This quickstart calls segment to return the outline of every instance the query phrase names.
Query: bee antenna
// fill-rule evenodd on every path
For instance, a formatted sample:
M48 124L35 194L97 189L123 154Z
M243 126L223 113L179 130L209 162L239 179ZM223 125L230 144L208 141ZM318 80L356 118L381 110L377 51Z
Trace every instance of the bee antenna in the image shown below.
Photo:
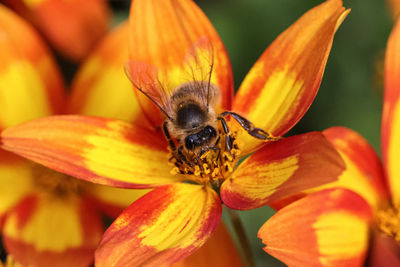
M211 78L213 70L214 64L214 53L212 45L210 43L211 53L211 59L210 70L208 79L207 96L207 112L209 108L209 95L211 83Z

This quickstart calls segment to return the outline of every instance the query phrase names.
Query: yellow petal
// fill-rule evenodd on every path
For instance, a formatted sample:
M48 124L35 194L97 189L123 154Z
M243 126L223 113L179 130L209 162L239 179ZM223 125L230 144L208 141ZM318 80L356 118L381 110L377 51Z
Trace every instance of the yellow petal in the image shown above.
M198 185L184 184L176 184L157 188L135 202L121 214L107 230L96 252L96 266L102 267L107 266L156 266L160 264L171 264L189 255L202 246L215 230L219 223L221 215L221 206L219 198L215 191L211 188Z
M2 6L0 6L0 42L0 105L1 109L0 118L0 128L11 126L32 119L49 115L54 112L59 112L63 106L63 83L57 67L53 59L35 31L29 25L6 8Z
M134 89L124 72L124 64L128 61L129 55L129 26L128 22L124 22L105 37L99 45L80 68L73 81L72 86L71 98L68 104L68 112L74 114L76 113L86 115L107 117L117 119L128 121L137 121L143 119L143 114L134 94Z
M18 126L8 128L1 133L3 148L53 169L92 182L119 187L132 188L148 188L182 181L185 177L176 175L170 173L172 168L169 164L168 159L167 142L160 132L154 132L126 122L98 117L93 117L72 115L64 116L51 116L27 122Z
M6 218L3 231L3 239L6 250L13 255L16 260L25 266L58 266L62 267L73 266L87 266L93 261L93 253L101 237L103 230L102 223L100 217L91 206L89 206L81 199L74 197L59 198L53 197L43 194L35 194L26 198L17 206L12 210Z
M10 163L1 163L0 166L0 218L24 197L33 189L33 184L31 168L32 164L25 160L19 160L21 161Z
M310 10L279 36L266 50L247 75L234 99L233 110L247 118L259 128L270 133L274 136L281 136L291 129L302 117L312 103L319 88L336 30L349 12L342 5L342 0L329 0ZM262 142L244 133L238 138L243 139L244 146L243 151L250 152Z
M130 54L131 60L143 62L165 71L170 76L180 76L185 75L181 67L183 61L190 47L203 36L207 37L211 42L214 49L213 58L214 61L212 81L221 89L221 97L218 106L230 110L233 93L233 80L230 62L224 46L221 40L210 22L200 8L192 0L168 0L158 1L136 0L132 2L130 14L131 39ZM146 113L155 125L159 126L161 121L160 113L155 105L145 97L139 93L139 99Z
M385 59L385 92L382 119L382 153L383 159L386 169L388 180L393 197L395 203L400 204L400 166L397 161L400 157L400 78L400 21L398 20L392 31L392 32L388 41Z

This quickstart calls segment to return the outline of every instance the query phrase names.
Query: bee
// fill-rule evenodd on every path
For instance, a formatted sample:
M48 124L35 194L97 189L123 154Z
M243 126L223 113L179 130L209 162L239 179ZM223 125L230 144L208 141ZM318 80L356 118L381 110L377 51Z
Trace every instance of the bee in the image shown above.
M218 124L220 123L224 135L225 149L228 153L232 149L233 141L225 117L230 116L253 137L263 140L277 140L264 130L254 126L250 121L235 112L227 111L217 114L215 107L221 95L219 87L211 82L211 78L214 64L213 49L210 41L206 37L202 37L194 43L187 53L183 64L182 71L188 78L182 78L183 82L171 90L168 86L168 82L160 81L161 71L155 67L143 62L129 61L125 67L127 75L135 87L152 101L165 116L162 128L173 155L176 159L193 167L204 153L210 150L221 150L217 145L221 140ZM178 141L177 145L174 140Z

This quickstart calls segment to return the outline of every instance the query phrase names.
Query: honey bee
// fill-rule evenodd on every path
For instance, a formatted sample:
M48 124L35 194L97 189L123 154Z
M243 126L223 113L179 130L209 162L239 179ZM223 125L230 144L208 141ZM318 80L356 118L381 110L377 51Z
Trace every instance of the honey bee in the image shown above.
M125 67L127 75L135 87L155 104L165 116L162 128L173 155L178 161L182 161L191 166L197 163L199 158L206 152L210 150L219 150L218 144L221 140L221 135L218 130L219 122L224 133L225 151L231 151L233 142L225 117L230 116L238 122L251 136L263 140L277 140L264 130L254 126L250 121L235 112L227 111L217 114L215 108L221 95L219 87L211 82L211 77L214 65L213 48L210 42L206 37L202 37L190 48L186 55L182 73L190 74L188 79L171 90L164 85L168 83L160 81L160 70L146 63L135 61L129 61Z

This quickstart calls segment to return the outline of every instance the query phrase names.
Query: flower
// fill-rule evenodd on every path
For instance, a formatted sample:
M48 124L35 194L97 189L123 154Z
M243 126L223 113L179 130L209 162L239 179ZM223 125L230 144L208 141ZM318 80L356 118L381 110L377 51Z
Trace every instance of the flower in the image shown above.
M93 259L95 249L103 232L102 213L115 217L136 198L144 193L143 190L129 190L112 188L84 182L50 170L4 151L0 149L0 220L5 222L2 232L4 242L8 253L6 266L21 266L11 258L25 265L44 266L88 266ZM0 96L1 109L0 120L1 128L5 128L34 118L63 112L65 102L67 112L116 118L127 121L140 121L141 112L129 82L123 72L123 64L128 56L128 24L124 23L108 35L97 47L84 63L73 80L71 94L64 101L62 79L55 62L38 36L28 25L5 8L0 7L0 34L3 38L0 44L3 59L1 67ZM232 240L222 223L216 233L199 251L184 261L178 262L176 266L202 266L201 258L217 258L221 266L239 266L240 262Z
M125 190L91 184L51 170L26 160L4 150L0 150L0 223L2 240L7 253L24 266L88 266L93 260L95 250L105 229L102 220L104 212L115 218L121 210L143 193L138 190ZM0 6L0 51L2 59L0 63L0 128L3 129L36 118L63 112L65 102L63 81L56 64L43 42L35 31L24 21L4 6ZM126 89L129 105L125 107L108 108L108 115L113 116L117 111L121 116L139 105L135 102L131 86L122 72L123 61L118 64L118 60L125 58L121 54L128 56L128 46L122 47L114 53L120 56L103 60L102 56L110 44L117 44L125 38L128 28L126 24L108 36L89 59L76 78L72 94L80 94L84 89L86 96L85 101L80 102L79 111L83 114L97 114L90 106L96 102L96 95L104 94L105 77L118 73L112 77L114 83L120 86L116 89L121 95ZM69 105L70 112L78 112L77 102L71 98ZM90 66L91 72L86 72ZM90 83L86 82L90 77Z
M9 128L2 132L2 145L5 149L61 172L92 182L126 188L156 188L135 202L120 215L106 232L96 253L96 266L112 266L169 264L184 258L203 245L212 234L219 223L221 215L221 200L230 208L242 210L260 207L296 193L336 179L342 171L343 163L339 155L321 133L314 132L282 139L267 144L251 136L230 122L236 155L229 157L221 146L226 165L216 164L218 175L206 170L208 166L198 166L199 171L189 175L172 174L168 159L167 143L160 129L162 118L161 111L140 93L138 99L147 122L142 119L129 123L113 119L84 116L56 116L39 119L14 127ZM216 106L217 110L232 110L247 118L257 126L275 136L282 136L294 126L311 104L318 90L335 32L349 11L344 9L340 0L330 0L310 10L276 39L263 54L247 75L232 103L233 87L231 67L224 47L213 27L201 10L190 0L167 0L153 1L137 0L132 3L130 18L130 60L144 62L162 71L170 82L182 75L182 62L190 47L204 35L210 40L214 48L214 67L211 82L221 90L221 100ZM258 150L237 166L238 156L245 156ZM218 161L212 151L210 162Z
M390 14L395 21L400 11L400 2L397 0L388 0L386 1Z
M359 266L400 266L400 211L400 189L399 179L400 171L398 163L400 128L400 78L400 22L397 21L388 41L385 59L385 94L383 108L381 136L383 165L373 149L364 138L352 130L342 127L335 127L325 130L324 134L340 153L346 164L346 169L336 182L310 190L319 192L311 194L304 198L285 207L279 211L260 229L259 236L267 246L265 250L289 265L303 264L307 266L330 266L334 265ZM281 229L285 229L286 235L283 239ZM301 253L297 247L302 246Z
M81 61L87 56L102 37L106 34L110 18L110 11L106 0L87 0L83 1L75 0L40 0L36 1L26 0L5 0L5 3L12 8L19 14L31 22L45 37L48 42L59 52L71 60L76 61Z

